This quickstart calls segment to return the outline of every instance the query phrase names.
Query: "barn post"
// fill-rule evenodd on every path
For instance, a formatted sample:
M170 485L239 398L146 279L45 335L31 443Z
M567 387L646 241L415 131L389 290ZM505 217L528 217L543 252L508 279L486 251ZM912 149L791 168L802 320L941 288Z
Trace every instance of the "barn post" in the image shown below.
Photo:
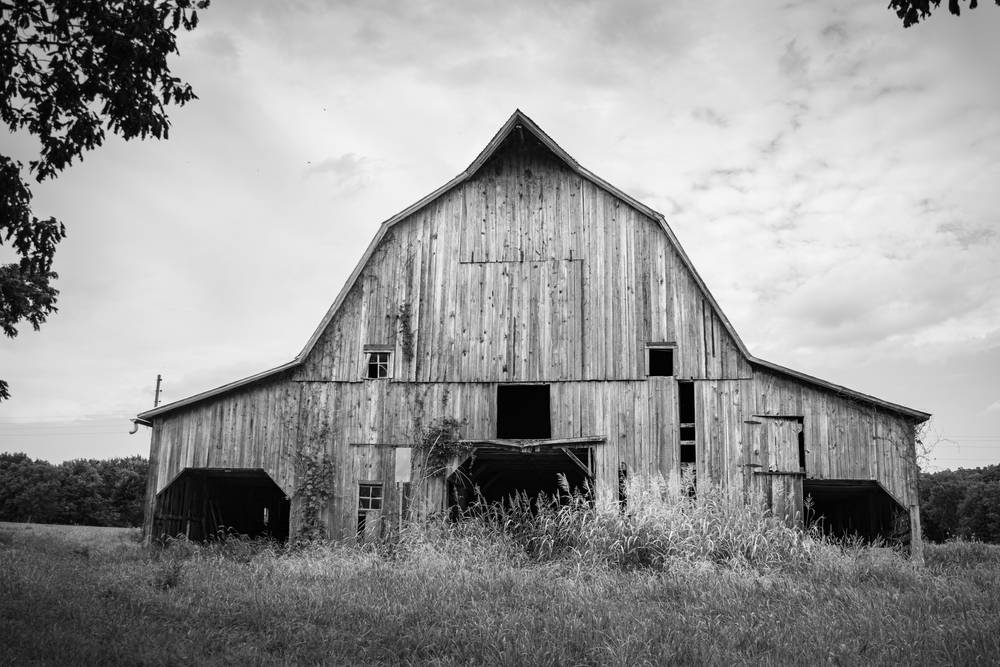
M914 502L909 506L911 535L910 542L910 553L911 561L920 566L925 565L920 516L919 502Z

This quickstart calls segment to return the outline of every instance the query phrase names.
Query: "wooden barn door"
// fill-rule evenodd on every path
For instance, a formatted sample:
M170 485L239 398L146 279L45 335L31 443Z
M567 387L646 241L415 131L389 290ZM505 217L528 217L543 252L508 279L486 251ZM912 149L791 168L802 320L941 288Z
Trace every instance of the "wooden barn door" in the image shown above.
M745 465L750 477L748 487L776 517L780 517L790 525L801 525L803 505L803 480L806 475L801 463L803 423L801 417L774 417L757 415L746 422L747 461Z

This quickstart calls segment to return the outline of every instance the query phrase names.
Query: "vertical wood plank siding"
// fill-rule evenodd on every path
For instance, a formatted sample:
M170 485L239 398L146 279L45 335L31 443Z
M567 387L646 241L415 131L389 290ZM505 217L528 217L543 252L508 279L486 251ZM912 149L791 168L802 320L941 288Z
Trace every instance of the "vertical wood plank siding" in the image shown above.
M496 438L496 385L505 382L551 382L552 438L602 435L608 442L594 448L598 497L611 498L617 493L617 469L624 462L631 474L661 473L676 481L679 469L677 379L696 379L698 480L721 484L739 496L749 492L752 464L767 466L767 426L754 415L803 416L810 477L877 480L904 505L913 502L912 427L904 418L750 365L658 223L573 171L547 151L511 143L503 147L470 178L389 228L304 363L281 375L157 417L154 422L149 503L185 467L262 467L288 495L294 495L295 453L300 440L328 425L326 450L335 468L334 492L325 518L334 536L352 536L357 522L357 486L360 481L382 481L387 509L398 505L394 481L395 449L383 445L413 443L421 425L440 415L468 419L464 435L471 439ZM646 342L675 342L674 377L646 378ZM364 345L385 345L393 349L390 380L364 380ZM404 354L403 329L412 341L412 355ZM410 311L407 323L400 320L401 307ZM444 501L441 487L429 502Z
M693 378L749 378L750 368L657 223L544 154L503 151L481 168L477 175L393 227L380 243L338 313L295 376L302 380L353 381L360 379L363 344L395 344L394 376L421 382L635 380L645 377L645 341L674 341L678 343L677 376ZM415 357L411 363L399 355L399 306L409 304Z
M754 371L755 396L757 403L754 414L776 416L802 416L806 454L806 479L875 480L904 508L917 502L915 493L916 473L913 423L902 416L833 392L816 387L759 368ZM762 424L753 428L767 429L771 420L762 420Z

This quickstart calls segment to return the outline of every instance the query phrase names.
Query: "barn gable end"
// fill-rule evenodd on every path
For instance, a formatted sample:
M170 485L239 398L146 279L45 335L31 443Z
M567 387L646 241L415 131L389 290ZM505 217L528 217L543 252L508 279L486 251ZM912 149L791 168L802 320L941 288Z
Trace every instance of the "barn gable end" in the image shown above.
M476 164L470 176L413 213L394 220L381 231L354 280L306 351L296 377L303 380L352 381L362 378L364 345L386 345L394 349L393 377L419 382L637 380L645 377L647 343L676 344L677 376L696 378L749 378L750 370L742 346L660 222L611 191L576 172L526 127L514 125L495 151Z
M901 511L917 522L913 426L930 416L751 357L661 216L584 169L523 114L517 110L472 164L451 182L384 223L307 345L292 362L271 371L138 415L153 426L147 533L155 533L159 499L183 495L168 488L185 471L225 466L264 470L291 499L292 530L302 518L295 486L304 449L332 463L331 493L321 517L332 535L372 534L398 522L405 506L442 507L450 484L441 478L414 496L408 486L408 448L429 423L447 416L465 421L461 436L479 447L479 463L464 471L498 497L520 484L535 485L561 467L588 478L600 500L616 497L619 476L661 474L674 481L689 466L700 482L720 484L738 496L761 492L775 512L801 522L803 496L810 488L831 507L852 498L866 507L837 518L848 529L880 535Z

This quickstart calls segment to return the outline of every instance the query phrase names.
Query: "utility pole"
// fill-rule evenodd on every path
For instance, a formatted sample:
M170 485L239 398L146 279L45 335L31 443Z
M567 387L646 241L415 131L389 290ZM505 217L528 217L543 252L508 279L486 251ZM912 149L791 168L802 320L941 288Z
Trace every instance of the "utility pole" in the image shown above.
M156 384L154 396L154 408L158 406L160 397L161 389L161 382L162 378L160 374L158 374L156 380Z

